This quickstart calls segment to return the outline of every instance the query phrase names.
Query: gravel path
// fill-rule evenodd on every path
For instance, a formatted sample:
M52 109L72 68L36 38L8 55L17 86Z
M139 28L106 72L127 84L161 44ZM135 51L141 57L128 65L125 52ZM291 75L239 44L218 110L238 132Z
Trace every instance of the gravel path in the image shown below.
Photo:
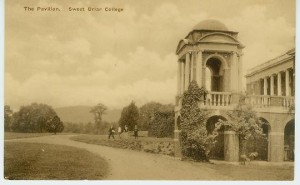
M112 180L217 180L230 180L231 178L220 174L215 170L208 167L211 164L196 163L177 160L173 157L147 153L124 149L120 149L84 143L70 140L71 135L53 135L49 136L30 138L6 140L8 142L28 142L41 143L65 145L84 149L97 154L107 160L110 166L110 172L107 179Z

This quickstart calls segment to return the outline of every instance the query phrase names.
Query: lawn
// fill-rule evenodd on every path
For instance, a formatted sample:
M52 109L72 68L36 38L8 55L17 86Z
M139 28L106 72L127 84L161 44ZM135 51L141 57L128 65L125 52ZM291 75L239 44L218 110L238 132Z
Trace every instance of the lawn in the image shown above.
M12 139L26 138L33 137L38 137L43 136L52 135L52 133L25 133L9 132L4 132L4 138L5 140Z
M219 173L223 175L229 176L233 180L261 180L265 181L270 180L289 180L289 181L294 179L294 166L288 165L256 165L250 165L252 164L244 165L243 165L221 164L202 164L210 168L215 170ZM202 166L198 164L200 163L193 163L196 165Z
M104 179L109 172L108 163L104 159L95 154L89 152L85 150L67 146L45 144L29 143L5 142L4 149L4 175L5 179L16 180L79 180L83 179L96 180Z

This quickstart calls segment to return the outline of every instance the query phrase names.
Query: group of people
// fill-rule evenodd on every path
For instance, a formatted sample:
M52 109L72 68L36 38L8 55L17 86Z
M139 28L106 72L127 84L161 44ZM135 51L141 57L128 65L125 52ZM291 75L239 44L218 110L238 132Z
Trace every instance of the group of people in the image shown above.
M121 134L124 132L125 133L127 138L128 138L128 127L129 126L125 125L123 132L121 127L120 124L117 131L120 139L121 139ZM109 140L112 136L113 139L115 139L114 134L115 136L115 128L111 125L109 129L109 133L108 138ZM138 129L137 125L135 125L134 130L134 136L136 140L138 137Z

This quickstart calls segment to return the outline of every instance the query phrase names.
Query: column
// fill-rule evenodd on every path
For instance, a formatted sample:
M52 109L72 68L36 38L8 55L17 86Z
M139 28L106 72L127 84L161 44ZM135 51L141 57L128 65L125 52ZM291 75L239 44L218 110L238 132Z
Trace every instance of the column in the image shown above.
M225 161L234 162L238 162L239 160L239 140L237 134L233 131L224 131L224 155Z
M182 76L181 71L181 62L179 59L177 63L178 63L177 79L177 94L180 95L181 93L181 74Z
M237 59L238 61L237 57L237 53L235 52L233 52L231 58L231 77L230 81L231 85L231 91L236 92L238 91L238 70Z
M238 66L238 76L239 74L238 79L238 90L240 93L243 89L242 85L243 73L242 59L242 55L239 55Z
M274 94L274 75L271 75L270 80L270 95L273 96Z
M186 53L185 68L185 90L187 90L189 85L189 75L190 69L189 71L190 65L190 54L188 53Z
M225 68L224 70L223 83L223 88L224 92L230 92L230 87L231 89L230 84L230 70L229 68Z
M277 89L278 95L279 96L283 95L282 94L281 89L281 73L280 71L277 75L277 87L278 91Z
M204 66L206 65L202 66L202 85L205 89L206 87L206 66Z
M267 81L267 77L264 77L264 95L267 95L267 84L268 86Z
M185 70L184 61L181 60L180 65L181 63L181 93L179 94L183 94L184 93L184 89L185 85L184 87L185 81L184 83L185 77L185 73L184 75Z
M285 72L285 80L286 92L286 96L290 96L291 95L290 92L289 77L289 73L288 68Z
M203 72L202 67L202 51L198 51L197 55L196 70L196 80L199 87L200 89L202 86L202 70Z

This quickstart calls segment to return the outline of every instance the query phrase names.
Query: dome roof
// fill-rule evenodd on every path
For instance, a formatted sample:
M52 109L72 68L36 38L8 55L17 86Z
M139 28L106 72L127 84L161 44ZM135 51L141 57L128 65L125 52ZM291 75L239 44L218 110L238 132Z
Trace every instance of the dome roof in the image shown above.
M193 30L207 30L224 31L228 31L228 29L225 24L224 24L221 22L217 20L209 19L210 20L206 20L202 21L193 27Z

